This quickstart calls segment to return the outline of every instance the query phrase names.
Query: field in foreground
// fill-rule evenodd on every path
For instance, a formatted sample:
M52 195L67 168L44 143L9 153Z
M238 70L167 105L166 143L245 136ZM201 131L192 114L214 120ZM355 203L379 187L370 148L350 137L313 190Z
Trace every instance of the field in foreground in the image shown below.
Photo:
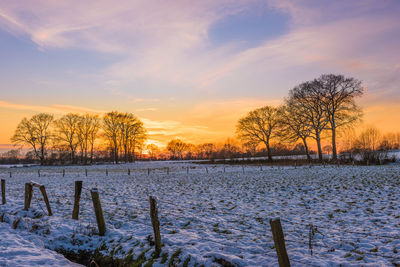
M342 264L358 266L395 265L400 262L400 201L400 165L357 167L356 166L272 167L244 166L200 165L185 163L161 162L139 162L134 164L84 167L67 167L63 178L61 167L41 168L38 178L38 167L10 169L13 177L9 178L9 170L0 170L2 179L6 179L6 190L7 204L0 206L0 218L12 228L12 224L21 217L16 229L23 235L39 238L47 248L70 254L89 254L104 255L103 260L120 259L120 263L189 266L215 266L231 264L237 266L277 266L277 259L268 219L281 217L289 257L293 266L334 266ZM161 257L153 260L151 255L154 249L148 199L149 195L157 197L163 246ZM39 191L34 189L31 210L23 212L25 183L31 181L45 185L54 215L46 217L46 210ZM96 221L90 196L89 188L99 188L107 229L105 237L97 236ZM75 180L83 180L80 221L71 220Z

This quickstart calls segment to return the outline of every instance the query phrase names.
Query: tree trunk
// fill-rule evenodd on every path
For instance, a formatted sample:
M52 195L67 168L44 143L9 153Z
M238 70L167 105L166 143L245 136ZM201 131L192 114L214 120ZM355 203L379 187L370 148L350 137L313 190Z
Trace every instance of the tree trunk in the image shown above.
M268 161L272 162L273 161L271 152L269 142L269 141L268 139L265 143L267 150Z
M93 156L94 148L93 144L91 144L91 148L90 159L90 163L93 164Z
M71 163L74 164L75 162L75 152L73 148L71 148Z
M305 148L307 159L308 162L311 163L311 157L309 151L308 145L306 139L307 138L302 138L303 143Z
M89 141L85 140L85 145L84 160L84 165L87 165L87 154L88 156L87 150L88 146L88 142Z
M44 163L45 156L44 158L44 145L42 145L41 148L41 156L40 157L41 165L44 165L45 161Z
M118 164L118 148L116 144L114 147L114 155L115 163Z
M320 162L324 161L323 160L322 150L321 146L320 133L317 133L316 135L316 139L318 150L318 157Z
M128 148L126 144L124 146L124 153L125 163L129 162L128 161Z
M334 123L332 126L332 160L335 161L337 160L337 156L336 139L336 129Z

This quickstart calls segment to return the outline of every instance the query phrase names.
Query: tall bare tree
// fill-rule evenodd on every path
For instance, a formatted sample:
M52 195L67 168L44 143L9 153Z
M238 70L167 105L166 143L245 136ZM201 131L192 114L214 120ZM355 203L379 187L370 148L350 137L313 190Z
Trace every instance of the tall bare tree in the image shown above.
M266 147L269 161L272 161L272 156L270 146L271 139L275 137L278 132L278 126L279 122L278 113L278 109L274 107L270 106L265 106L254 110L250 112L244 117L240 119L237 125L236 130L238 137L242 140L246 142L251 141L261 143L263 143Z
M103 128L104 134L108 140L113 152L114 159L117 164L119 160L119 155L122 150L125 162L134 160L135 156L135 150L139 148L142 149L145 141L147 137L146 130L144 127L142 122L135 116L131 113L122 113L115 111L111 111L113 112L106 113L103 118Z
M107 139L112 150L113 158L116 164L117 163L119 162L119 149L120 145L119 140L120 135L119 134L120 128L119 124L120 122L119 118L119 114L117 111L113 111L105 114L103 118L103 124L102 126L104 133L105 138Z
M332 160L337 160L337 147L336 143L337 131L338 127L348 126L360 120L362 115L362 110L355 104L355 98L359 97L363 95L363 89L359 80L341 75L326 74L320 76L315 82L318 87L318 91L322 94L322 101L330 127L332 142Z
M12 143L17 144L26 144L31 146L33 150L36 157L40 159L40 164L44 166L46 153L48 143L51 136L50 126L54 118L53 115L46 113L40 113L33 116L28 120L27 118L23 118L21 122L19 123L15 132L11 139Z
M289 99L285 99L286 105L282 106L279 110L280 128L281 133L278 135L286 141L292 142L296 142L300 139L303 143L308 161L311 162L311 158L308 144L307 139L311 136L312 128L306 119L303 115L303 111L301 106L294 105Z
M289 95L288 100L294 108L302 111L301 116L301 120L305 122L307 126L312 128L313 130L310 136L311 137L316 140L317 144L319 161L323 160L321 143L322 133L328 127L329 121L327 117L326 111L323 100L323 96L319 88L319 84L316 80L302 83L289 91Z
M135 161L136 157L136 150L143 150L145 142L147 138L147 132L144 126L143 122L141 122L138 118L134 118L136 119L131 123L130 132L130 137L128 140L128 155L129 161Z
M88 115L87 117L89 128L89 132L88 130L89 135L90 151L90 163L93 163L94 148L95 142L98 137L98 133L100 129L100 121L98 115Z
M81 152L81 161L84 165L88 163L89 150L90 152L91 163L93 159L93 154L95 139L96 141L98 130L99 132L100 123L97 115L85 114L79 116L77 136L78 136L79 144Z
M55 133L54 140L62 146L66 146L70 152L70 158L72 163L75 163L75 154L77 147L79 143L78 138L78 133L80 117L79 114L70 113L63 116L59 119L54 122L55 129Z

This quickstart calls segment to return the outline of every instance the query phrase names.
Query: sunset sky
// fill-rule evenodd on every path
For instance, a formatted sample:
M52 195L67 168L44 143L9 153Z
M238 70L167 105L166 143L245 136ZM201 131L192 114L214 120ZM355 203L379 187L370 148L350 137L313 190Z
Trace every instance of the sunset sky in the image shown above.
M323 1L255 0L240 1L218 0L184 1L114 1L97 0L77 1L29 1L1 0L0 5L0 144L5 147L20 120L39 112L50 112L58 116L70 112L85 112L102 113L113 110L134 113L142 120L149 131L149 141L161 145L175 137L194 143L220 141L233 136L236 122L250 110L267 104L279 105L290 89L301 82L318 77L322 73L344 74L362 80L366 90L365 96L358 101L365 111L364 124L375 125L383 131L400 131L400 0Z

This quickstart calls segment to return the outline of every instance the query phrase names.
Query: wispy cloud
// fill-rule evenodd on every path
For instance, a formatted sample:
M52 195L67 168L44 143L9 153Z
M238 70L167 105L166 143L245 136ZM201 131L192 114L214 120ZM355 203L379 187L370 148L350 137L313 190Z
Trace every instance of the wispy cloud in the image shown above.
M63 114L71 112L82 113L86 113L101 114L106 112L102 110L91 109L86 107L73 106L67 105L51 105L47 106L41 105L31 105L15 103L3 101L0 100L0 108L12 109L17 110L24 110L38 112L46 112L59 114Z

